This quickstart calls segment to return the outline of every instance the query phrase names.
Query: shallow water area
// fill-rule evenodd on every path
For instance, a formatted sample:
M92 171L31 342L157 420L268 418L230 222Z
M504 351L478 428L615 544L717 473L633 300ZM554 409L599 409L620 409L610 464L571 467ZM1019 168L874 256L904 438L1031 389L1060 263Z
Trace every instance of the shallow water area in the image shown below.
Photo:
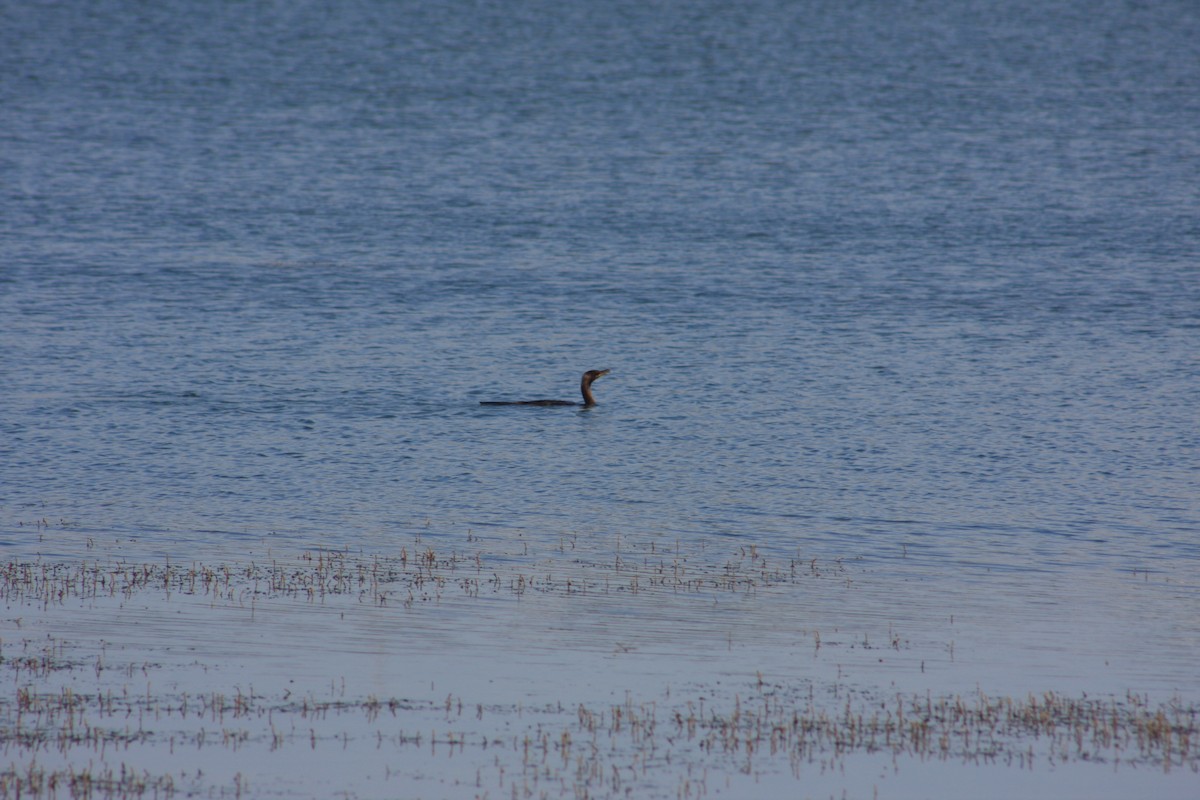
M932 774L941 787L967 789L984 767L996 792L1089 784L1079 765L1103 770L1108 791L1154 786L1159 797L1188 796L1200 766L1192 741L1200 718L1185 670L1170 670L1197 657L1195 629L1151 628L1158 603L1172 603L1196 588L1132 575L1111 577L1146 617L1115 624L1107 606L1084 611L1065 602L1057 624L1010 626L1011 605L940 599L941 615L923 597L931 579L897 561L884 573L860 560L769 559L752 546L660 549L657 543L563 537L556 547L497 550L470 535L440 556L428 531L393 553L287 552L265 547L218 562L144 562L61 529L57 543L87 556L10 562L4 576L6 633L0 648L15 694L0 701L10 748L29 764L3 776L6 787L44 788L47 774L64 783L84 752L124 780L90 768L102 794L243 792L255 796L292 796L312 788L359 797L473 797L514 791L531 796L740 796L743 792L921 796Z
M71 0L0 7L0 677L1 796L694 797L1195 796L1200 647L1200 228L1200 20L1193 2L781 2L311 2L231 4ZM607 367L590 409L480 405L492 400L578 399L581 373Z

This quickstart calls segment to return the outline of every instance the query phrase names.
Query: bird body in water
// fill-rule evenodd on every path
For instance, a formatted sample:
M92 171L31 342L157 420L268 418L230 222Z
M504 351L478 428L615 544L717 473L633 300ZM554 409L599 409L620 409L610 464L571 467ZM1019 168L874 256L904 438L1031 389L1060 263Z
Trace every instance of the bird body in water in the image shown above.
M580 387L583 400L582 404L573 401L546 399L523 401L481 401L481 405L516 405L539 406L577 406L590 407L596 404L591 388L592 383L599 378L607 374L612 370L604 369L602 370L590 370L583 374Z

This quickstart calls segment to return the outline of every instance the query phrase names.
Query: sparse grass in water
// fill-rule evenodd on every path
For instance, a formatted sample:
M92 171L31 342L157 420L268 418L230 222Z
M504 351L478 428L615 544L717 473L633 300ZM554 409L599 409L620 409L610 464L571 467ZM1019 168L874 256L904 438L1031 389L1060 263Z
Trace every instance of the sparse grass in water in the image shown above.
M289 749L335 753L351 747L454 758L471 752L480 760L479 781L494 780L498 790L515 778L552 796L621 797L645 783L657 783L656 772L678 777L692 797L706 794L704 774L730 771L748 775L788 769L799 780L810 768L830 769L855 754L881 754L894 759L945 760L968 764L1001 764L1022 768L1082 762L1200 771L1200 754L1190 745L1197 732L1197 709L1178 702L1156 705L1137 695L1105 700L1048 694L1024 697L896 696L885 699L840 687L837 702L758 679L727 701L689 698L637 701L630 693L622 703L603 706L559 703L539 708L486 706L451 694L438 701L375 697L345 698L345 688L332 687L328 697L269 696L239 689L195 695L146 692L39 692L25 665L36 661L38 670L86 671L86 665L40 660L33 654L3 659L17 687L0 701L4 748L12 764L0 772L0 796L170 797L178 790L171 771L156 774L112 764L107 753L151 752L165 757L181 748L235 752L249 748L269 754Z
M79 654L68 642L38 630L38 615L71 603L80 609L185 594L204 608L251 605L259 599L319 606L337 598L339 604L412 610L450 598L501 596L518 602L533 593L570 603L609 593L648 603L665 594L746 595L809 582L850 584L844 563L783 556L748 545L715 562L651 546L584 555L565 536L550 555L489 553L479 550L439 552L427 544L386 556L312 550L294 558L222 563L130 563L112 560L11 562L0 567L0 599L22 632L0 641L0 669L10 689L0 695L0 743L10 765L0 770L0 797L105 797L240 796L256 792L252 775L226 778L139 767L144 762L168 764L181 747L195 754L299 752L377 754L384 782L404 780L406 762L436 772L436 758L471 760L475 776L474 796L615 798L641 795L703 797L715 791L714 775L804 774L838 768L849 756L876 755L901 764L905 759L1034 768L1070 763L1096 763L1200 772L1200 754L1194 748L1198 709L1181 701L1156 704L1137 694L1105 699L1047 693L1021 697L880 695L839 684L827 692L770 681L761 674L737 691L707 687L601 706L564 699L541 707L505 706L450 695L438 700L353 694L332 685L327 696L236 687L224 692L157 689L158 666L147 662L112 663L106 651ZM813 630L813 656L840 645ZM899 651L905 640L889 626L885 646ZM872 648L865 635L854 644Z

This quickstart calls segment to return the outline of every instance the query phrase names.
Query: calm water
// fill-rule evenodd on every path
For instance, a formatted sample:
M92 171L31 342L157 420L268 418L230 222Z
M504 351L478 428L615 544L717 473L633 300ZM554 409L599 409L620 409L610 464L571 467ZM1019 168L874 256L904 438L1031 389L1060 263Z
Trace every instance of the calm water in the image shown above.
M1193 3L642 3L108 3L10 4L0 9L0 537L5 560L74 558L97 541L131 559L239 558L328 547L392 554L404 545L470 549L472 540L517 559L573 541L601 561L626 548L677 548L715 564L749 543L771 557L845 559L863 593L820 600L784 592L740 608L749 654L701 658L726 640L726 627L699 638L689 679L791 668L772 637L779 619L875 629L899 618L932 643L954 638L957 666L911 685L1200 695L1200 243L1200 14ZM562 610L505 611L483 623L448 613L460 653L500 652L513 683L526 675L517 627L555 651L570 630L581 653L612 650L611 624L632 641L706 623L704 606L669 612L596 607L564 627L538 625ZM432 632L379 660L329 668L375 676L374 692L404 693L382 676L446 653ZM479 399L575 398L580 372L609 367L593 410L480 406ZM693 645L678 642L599 686L659 686ZM529 662L559 694L572 690L581 662L564 655ZM460 685L509 696L506 682L462 658ZM976 626L946 635L945 618L956 611ZM894 686L895 676L865 674L864 685ZM274 667L247 663L261 687Z

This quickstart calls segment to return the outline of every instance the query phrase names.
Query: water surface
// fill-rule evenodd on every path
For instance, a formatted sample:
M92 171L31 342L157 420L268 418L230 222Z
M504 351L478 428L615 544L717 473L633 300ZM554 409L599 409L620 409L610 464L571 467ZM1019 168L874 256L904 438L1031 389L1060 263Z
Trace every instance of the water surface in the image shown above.
M861 690L1111 693L1197 700L1200 350L1200 17L1188 3L803 3L424 3L258 4L212 8L183 0L148 7L109 0L0 10L0 382L0 542L7 561L260 562L328 549L371 555L478 553L507 576L678 553L708 574L751 548L770 564L840 564L815 593L788 581L754 593L580 602L552 591L505 603L442 597L434 624L401 604L307 638L322 617L304 605L222 649L211 642L227 625L201 613L191 661L221 665L266 692L283 692L282 676L348 679L351 694L411 697L427 680L486 705L534 695L553 704L688 683L699 693L764 674L781 685L845 680L850 642L909 640L903 663L861 661L852 679ZM4 644L47 632L91 652L102 638L158 662L180 634L172 613L146 601L133 628L97 609L69 619L9 608ZM607 367L594 409L481 408L479 400L575 396L580 372ZM812 671L814 630L826 641Z

